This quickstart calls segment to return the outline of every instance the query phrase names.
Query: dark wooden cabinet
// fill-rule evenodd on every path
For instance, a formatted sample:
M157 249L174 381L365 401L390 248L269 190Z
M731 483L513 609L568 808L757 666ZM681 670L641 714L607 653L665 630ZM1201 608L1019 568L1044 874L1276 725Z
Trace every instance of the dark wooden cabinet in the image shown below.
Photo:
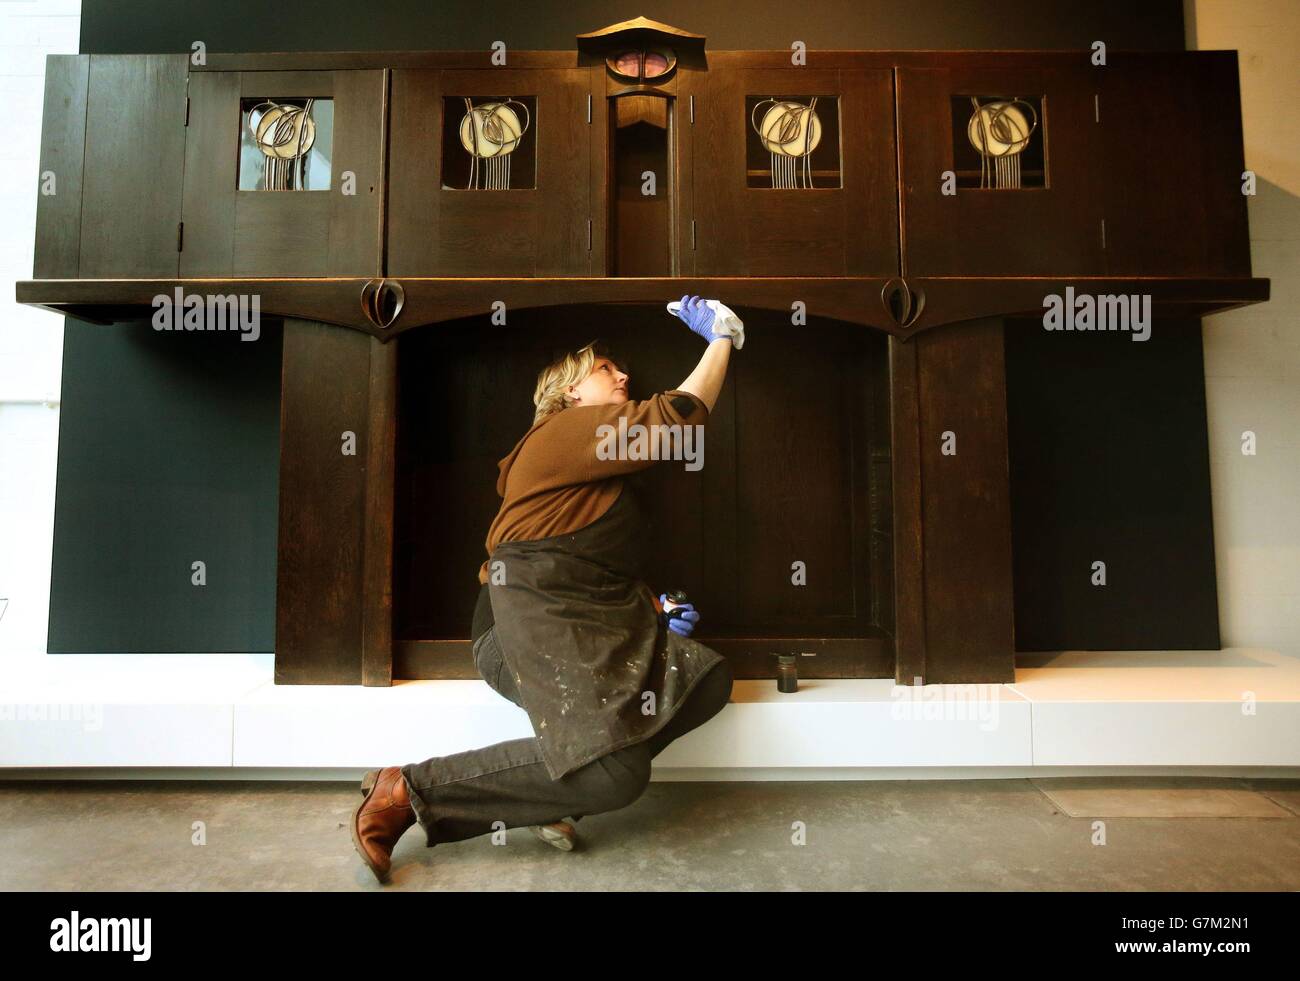
M57 56L49 60L41 169L58 179L58 193L40 195L35 271L40 278L438 276L540 277L622 275L619 258L635 275L939 277L1124 276L1247 277L1250 270L1235 52L1112 53L1106 66L1093 66L1084 52L902 55L894 67L873 67L857 55L832 68L759 68L728 52L710 69L684 68L653 99L671 140L659 190L666 207L636 209L620 201L615 102L637 89L611 83L599 66L480 69L422 67L274 70L275 56L260 57L257 70L196 70L174 55ZM309 98L330 104L329 187L289 192L241 189L241 109L252 100ZM967 134L974 111L971 101L1022 100L1036 123L1025 152L1014 155L1018 187L979 186L983 168ZM510 100L527 127L512 158L509 188L470 187L469 155L460 144L466 111L495 99ZM811 106L814 96L822 147L811 154L812 166L763 151L755 126L774 103ZM640 236L667 248L663 263L628 254ZM492 164L486 157L476 173L480 186ZM782 122L799 131L798 113Z
M38 228L34 263L38 276L99 279L176 276L185 146L185 102L186 58L182 55L85 55L49 57L41 161L43 187L38 197ZM53 193L47 193L47 175L54 177Z
M1239 91L1235 51L1159 53L1113 52L1102 67L1080 54L1039 55L1035 67L999 65L997 53L980 54L979 63L943 68L899 68L897 95L906 274L936 276L1250 276ZM1019 97L1034 102L1042 144L1034 155L1038 172L1019 189L959 187L954 195L941 194L941 174L959 167L960 152L970 153L954 101L958 96Z
M589 69L503 70L488 71L398 70L393 73L389 174L388 273L394 276L564 276L604 274L594 263L589 226L594 201L603 200L602 170L592 166L594 120L588 120L593 75ZM487 120L486 126L501 125L501 118L527 125L515 150L507 154L511 167L509 188L484 189L489 157L480 158L477 175L468 170L470 155L460 143L460 134L468 128L466 99L475 108L506 98L524 103L508 106L511 115Z
M898 268L897 186L893 131L892 78L889 70L736 69L710 72L695 105L691 131L694 234L693 267L695 275L800 276L893 276ZM821 139L834 144L815 149L807 173L793 158L751 147L757 140L753 120L762 124L771 106L760 99L809 106L817 114ZM774 124L801 128L796 110ZM778 169L777 185L773 187L772 169Z
M1035 67L999 65L996 53L990 53L987 62L940 68L899 68L897 98L905 273L910 276L980 276L1099 275L1103 274L1101 145L1094 116L1095 77L1082 54L1061 55ZM978 187L977 155L966 134L974 96L984 105L994 100L1022 99L1034 106L1038 119L1028 152L1020 154L1022 187ZM945 173L953 173L955 193L945 194Z
M1246 196L1242 193L1244 164L1237 59L1235 50L1158 54L1119 52L1110 56L1108 68L1098 71L1101 148L1098 167L1102 171L1107 273L1112 275L1249 277L1251 273Z
M481 52L219 54L194 67L181 55L56 57L49 60L41 164L59 190L39 197L35 282L17 284L21 301L104 321L145 318L158 291L260 291L262 316L284 317L276 681L387 684L394 677L473 677L467 636L485 535L496 508L496 464L531 422L529 400L540 366L600 335L631 358L639 395L675 388L699 351L662 306L687 291L721 299L744 316L750 342L736 358L707 432L708 464L700 474L660 465L643 479L660 534L651 542L655 587L685 586L709 617L701 637L728 655L743 678L771 676L773 653L808 654L802 674L951 682L1012 681L1015 644L1004 330L1012 317L1040 316L1045 293L1150 291L1169 325L1268 297L1268 281L1251 279L1235 53L1110 53L1108 66L1093 66L1086 52L825 51L796 69L788 52L710 52L700 37L652 23L581 37L578 52L511 52L508 68ZM302 140L311 106L313 158L297 170L266 166L266 121ZM681 57L653 79L605 64L644 43L646 29ZM496 300L511 308L508 328L488 318ZM343 432L355 435L357 455L339 452ZM794 303L805 302L807 322L790 322Z
M184 245L179 262L183 277L327 276L369 276L381 273L385 78L382 70L361 71L306 71L194 72L190 78L190 113L185 159ZM328 150L329 172L327 187L308 190L268 190L240 189L251 181L241 178L241 140L245 108L250 102L307 98L329 104L331 119ZM317 128L317 141L325 143L324 124Z

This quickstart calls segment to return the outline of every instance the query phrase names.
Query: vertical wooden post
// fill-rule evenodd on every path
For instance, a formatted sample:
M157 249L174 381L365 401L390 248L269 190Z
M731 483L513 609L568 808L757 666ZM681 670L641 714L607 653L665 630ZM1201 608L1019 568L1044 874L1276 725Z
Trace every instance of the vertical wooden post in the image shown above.
M384 342L372 337L369 341L369 426L366 451L365 523L364 532L362 655L362 684L369 686L387 686L392 684L392 626L395 454L397 399L397 340Z
M919 677L926 683L1010 682L1014 680L1014 618L1003 329L1000 318L942 326L906 342L890 339L893 410L896 565L896 681L909 684Z
M391 683L391 577L397 348L355 330L286 318L283 347L275 675L276 684L354 684L385 685ZM343 454L344 433L355 434L355 455Z
M922 511L918 388L917 343L890 336L888 348L892 438L891 443L894 539L895 629L895 681L899 684L912 684L925 677L926 662Z

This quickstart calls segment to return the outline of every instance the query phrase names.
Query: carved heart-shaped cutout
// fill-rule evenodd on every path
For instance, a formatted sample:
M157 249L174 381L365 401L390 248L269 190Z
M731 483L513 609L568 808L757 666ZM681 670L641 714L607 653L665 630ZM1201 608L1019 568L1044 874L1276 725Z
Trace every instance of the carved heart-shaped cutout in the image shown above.
M361 294L361 304L364 315L376 328L385 329L391 327L397 320L403 307L405 297L403 289L398 281L383 278L369 280L363 287Z

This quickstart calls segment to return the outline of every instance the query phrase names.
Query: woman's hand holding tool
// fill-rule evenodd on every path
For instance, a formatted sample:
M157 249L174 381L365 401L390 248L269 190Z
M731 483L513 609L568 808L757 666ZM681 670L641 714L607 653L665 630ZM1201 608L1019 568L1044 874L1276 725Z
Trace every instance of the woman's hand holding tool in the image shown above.
M674 312L690 329L709 343L721 336L714 333L712 328L716 317L715 311L703 300L698 296L683 296L680 301L680 308Z
M680 318L695 332L710 342L722 338L730 338L734 350L740 350L744 342L744 322L729 307L715 299L702 299L697 296L685 296L679 301L667 303L668 312Z
M660 594L659 601L663 614L666 618L666 627L681 636L689 637L693 631L695 624L700 620L700 615L691 603L674 603L668 599L667 594ZM666 603L673 603L671 611L663 607Z

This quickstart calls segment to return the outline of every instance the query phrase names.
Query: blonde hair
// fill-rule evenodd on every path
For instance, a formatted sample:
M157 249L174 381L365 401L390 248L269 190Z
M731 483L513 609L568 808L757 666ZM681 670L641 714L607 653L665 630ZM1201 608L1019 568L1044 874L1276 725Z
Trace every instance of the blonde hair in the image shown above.
M536 409L534 419L534 424L549 416L558 413L573 403L566 390L569 386L581 383L593 370L597 357L610 357L600 340L594 340L576 352L567 353L544 368L539 375L533 398Z

